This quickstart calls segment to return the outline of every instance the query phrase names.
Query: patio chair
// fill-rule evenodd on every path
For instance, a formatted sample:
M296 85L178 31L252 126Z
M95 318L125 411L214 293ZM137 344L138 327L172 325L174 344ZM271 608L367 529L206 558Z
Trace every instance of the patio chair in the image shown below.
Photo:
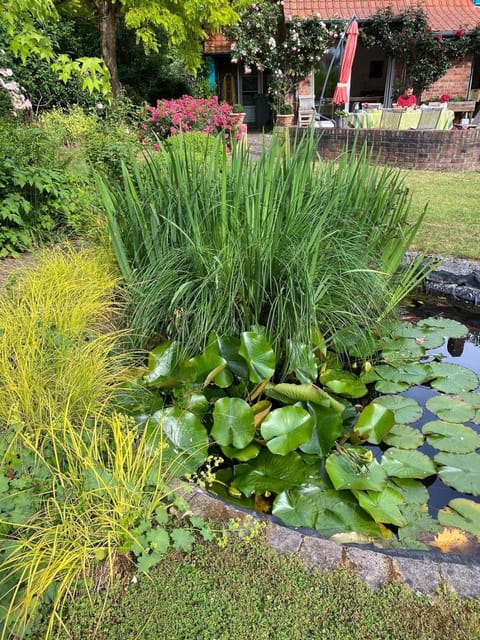
M443 110L443 108L430 108L426 109L422 109L417 127L414 127L419 130L433 130L437 128L439 120Z
M382 112L379 127L383 129L399 129L403 113L403 110L398 109L383 109Z
M316 110L315 109L315 99L313 95L306 96L299 96L298 99L299 102L298 107L298 114L297 123L298 127L308 127L314 122Z

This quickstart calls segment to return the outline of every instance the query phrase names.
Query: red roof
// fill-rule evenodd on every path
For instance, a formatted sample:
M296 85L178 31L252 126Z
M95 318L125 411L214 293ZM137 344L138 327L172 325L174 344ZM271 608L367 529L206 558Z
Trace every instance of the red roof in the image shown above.
M398 14L412 6L416 7L420 4L428 16L430 25L433 31L449 32L462 28L470 30L475 28L480 22L480 6L475 6L472 0L424 0L420 3L403 0L387 0L383 2L378 0L284 0L284 13L287 20L294 16L306 17L318 14L325 20L335 17L340 18L349 18L355 15L360 20L371 17L378 9L391 6L394 14Z

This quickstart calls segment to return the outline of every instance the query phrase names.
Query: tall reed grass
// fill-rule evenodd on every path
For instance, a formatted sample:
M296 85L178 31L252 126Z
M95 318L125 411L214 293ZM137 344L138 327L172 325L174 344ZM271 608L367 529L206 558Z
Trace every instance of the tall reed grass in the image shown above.
M122 185L109 184L99 177L98 184L107 213L114 252L126 283L132 329L147 346L160 338L177 338L187 352L194 352L204 346L210 333L235 334L256 324L264 325L281 351L289 340L308 342L312 328L329 335L347 326L360 335L367 333L393 309L394 303L411 285L413 271L403 282L401 292L396 291L396 270L421 220L411 227L407 222L409 203L399 172L373 164L366 150L341 157L337 163L319 162L315 150L318 142L311 134L297 143L290 154L275 137L269 150L265 150L258 161L253 160L242 146L234 147L229 158L224 149L219 163L218 142L212 141L212 152L206 152L200 163L185 143L173 152L164 149L129 171L124 167Z

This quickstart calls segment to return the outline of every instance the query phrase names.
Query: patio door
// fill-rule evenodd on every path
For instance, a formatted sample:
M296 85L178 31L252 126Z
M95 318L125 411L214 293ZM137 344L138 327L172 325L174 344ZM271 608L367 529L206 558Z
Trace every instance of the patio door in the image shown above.
M256 120L256 99L261 92L262 94L263 74L253 67L249 73L245 73L243 66L238 70L239 74L239 80L238 84L239 88L239 102L244 106L244 110L246 114L245 119L246 123L254 124Z

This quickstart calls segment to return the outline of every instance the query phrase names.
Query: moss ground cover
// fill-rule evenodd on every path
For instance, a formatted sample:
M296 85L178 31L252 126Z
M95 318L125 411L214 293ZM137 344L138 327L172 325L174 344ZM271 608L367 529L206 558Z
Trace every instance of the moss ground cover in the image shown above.
M130 584L125 592L119 590L112 595L105 606L101 597L95 598L93 616L84 598L79 598L72 604L68 626L71 636L61 635L62 640L93 638L97 640L113 640L117 638L151 640L162 638L170 640L308 640L469 640L477 640L480 636L480 600L460 600L453 595L444 593L429 597L417 595L397 584L392 584L375 593L350 572L343 570L320 574L306 571L294 558L280 558L264 547L259 540L244 542L232 540L224 549L216 545L198 546L191 556L171 553L153 570L149 578L141 578L137 584Z

